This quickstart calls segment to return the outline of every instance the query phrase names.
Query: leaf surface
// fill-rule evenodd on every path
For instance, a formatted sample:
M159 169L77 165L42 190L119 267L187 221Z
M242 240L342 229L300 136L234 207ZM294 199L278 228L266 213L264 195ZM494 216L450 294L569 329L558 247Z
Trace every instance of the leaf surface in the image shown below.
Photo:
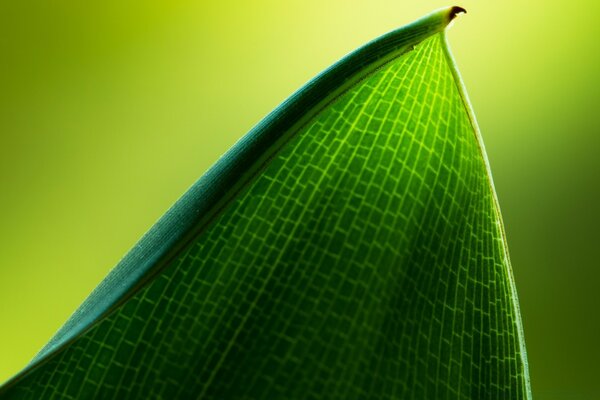
M446 43L444 29L461 9L454 7L437 12L363 46L307 84L252 130L187 192L96 289L27 368L0 388L2 398L336 399L451 398L479 399L530 398L527 364L517 299L499 210L480 134Z

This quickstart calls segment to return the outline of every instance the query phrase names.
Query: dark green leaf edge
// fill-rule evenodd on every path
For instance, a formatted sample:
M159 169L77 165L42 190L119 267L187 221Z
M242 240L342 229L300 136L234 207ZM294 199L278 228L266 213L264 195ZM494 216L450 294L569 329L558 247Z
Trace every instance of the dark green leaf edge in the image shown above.
M444 30L457 15L467 11L457 6L438 10L410 24L383 35L349 54L303 86L268 115L244 136L211 167L159 220L142 238L94 290L83 303L26 367L6 382L0 389L0 395L32 371L47 361L133 295L162 270L180 250L207 227L227 204L242 190L273 156L304 124L336 98L358 82L382 66L412 49L418 44L429 37ZM471 108L467 104L482 150L483 146ZM466 92L462 90L463 98L467 101ZM456 74L457 82L461 82L460 77ZM511 282L515 297L514 283Z

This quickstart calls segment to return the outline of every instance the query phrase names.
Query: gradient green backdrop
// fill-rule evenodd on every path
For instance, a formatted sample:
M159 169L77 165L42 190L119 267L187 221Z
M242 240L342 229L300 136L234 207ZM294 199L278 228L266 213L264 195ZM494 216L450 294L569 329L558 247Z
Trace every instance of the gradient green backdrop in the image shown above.
M280 102L317 73L364 42L449 3L419 0L191 1L22 1L0 3L0 352L0 382L23 367L102 278L166 209L231 145ZM535 399L599 399L600 322L598 316L599 245L600 99L599 1L573 0L565 7L541 1L464 1L469 14L458 19L448 36L472 100L484 136L504 216L522 310Z

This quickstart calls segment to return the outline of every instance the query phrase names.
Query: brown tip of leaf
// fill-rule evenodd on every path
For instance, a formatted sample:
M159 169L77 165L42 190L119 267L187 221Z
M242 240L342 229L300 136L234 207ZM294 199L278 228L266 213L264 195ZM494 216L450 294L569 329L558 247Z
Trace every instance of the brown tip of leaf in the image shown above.
M455 6L451 8L449 12L449 21L451 21L458 15L462 13L466 13L465 14L468 12L463 8L458 6Z

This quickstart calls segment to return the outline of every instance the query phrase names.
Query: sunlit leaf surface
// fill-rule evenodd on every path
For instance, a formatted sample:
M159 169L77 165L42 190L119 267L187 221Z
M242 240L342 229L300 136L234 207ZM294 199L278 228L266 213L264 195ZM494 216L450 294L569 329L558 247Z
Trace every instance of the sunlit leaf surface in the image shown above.
M0 390L3 398L276 399L516 399L529 397L527 366L517 302L499 211L478 130L445 43L444 28L460 9L445 9L385 36L356 51L308 84L256 127L189 191L107 278L27 368Z

